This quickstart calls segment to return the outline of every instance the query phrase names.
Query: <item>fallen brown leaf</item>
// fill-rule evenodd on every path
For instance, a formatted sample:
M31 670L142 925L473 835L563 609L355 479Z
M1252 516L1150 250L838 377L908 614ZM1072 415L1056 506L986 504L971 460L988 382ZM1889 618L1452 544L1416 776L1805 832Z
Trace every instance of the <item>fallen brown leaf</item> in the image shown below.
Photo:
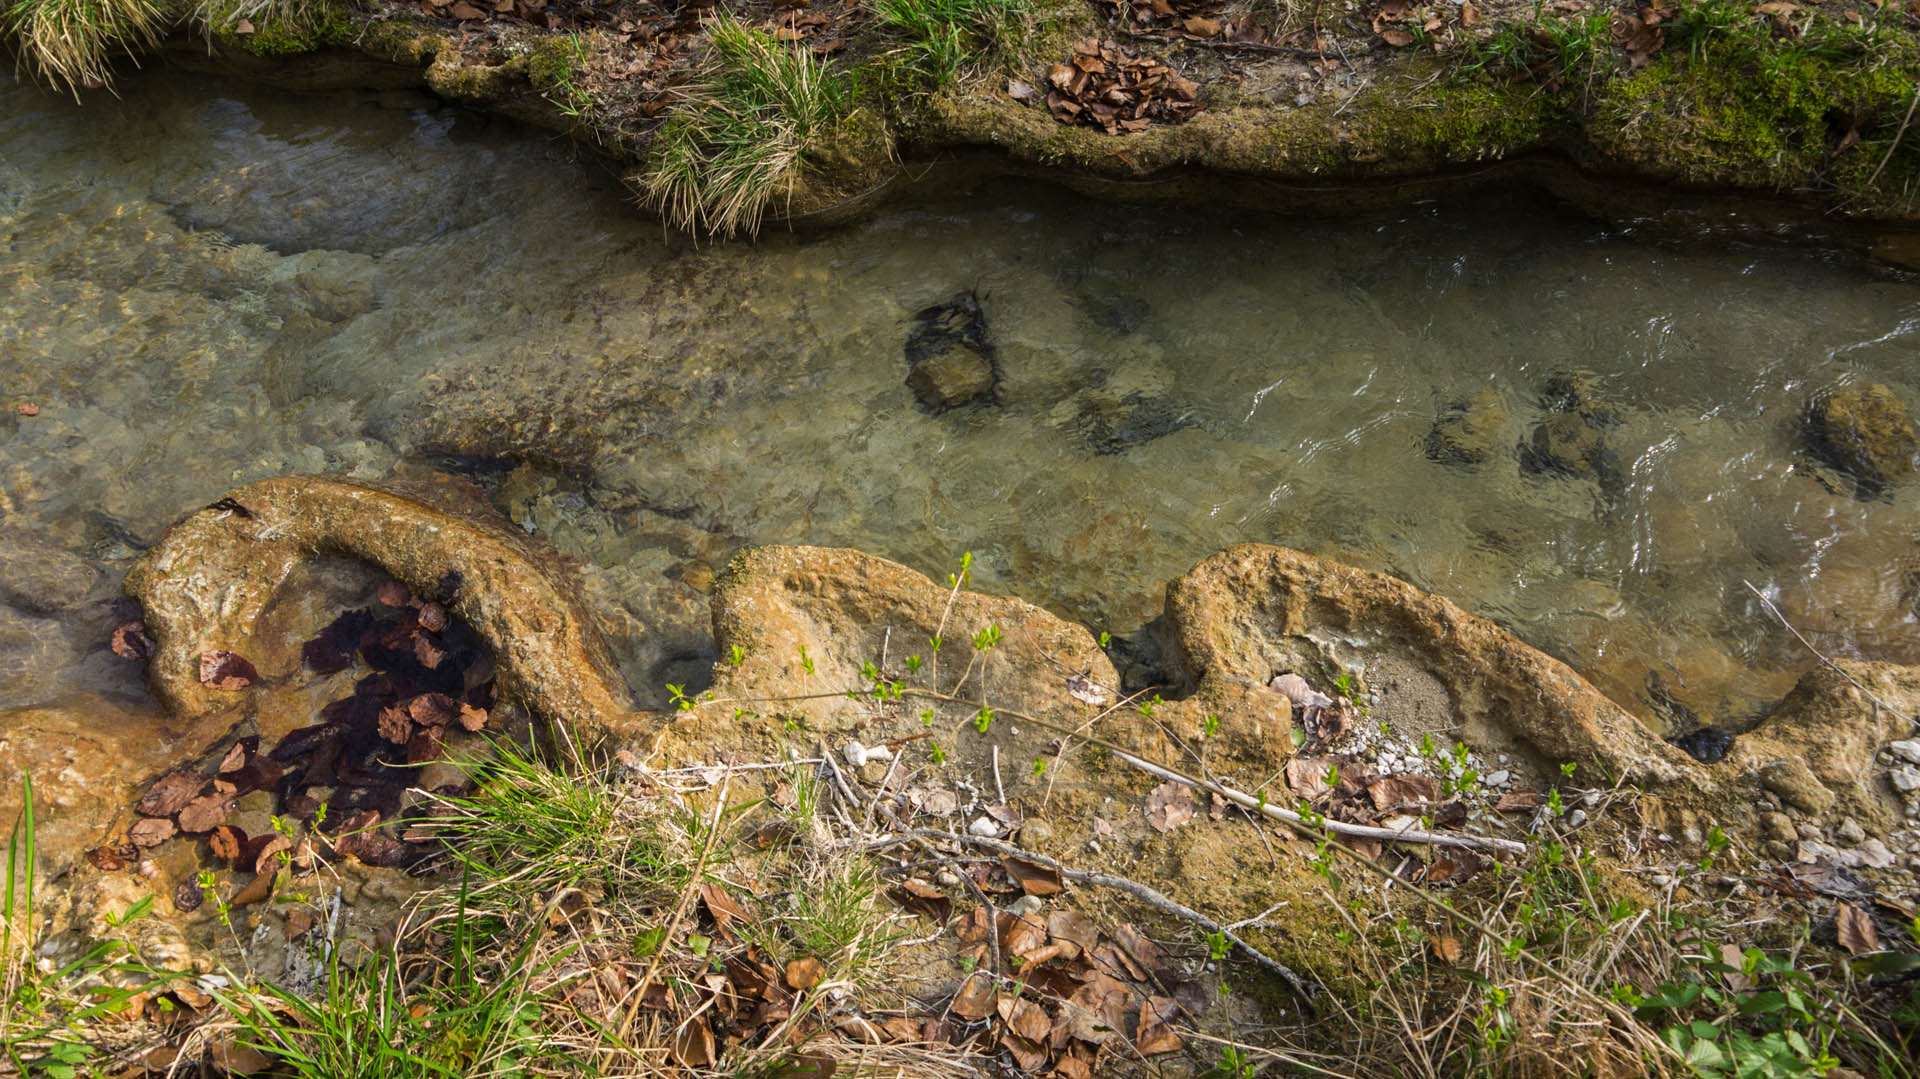
M1435 958L1449 965L1457 965L1462 958L1463 950L1460 942L1456 937L1446 934L1435 934L1428 938L1429 947Z
M1191 821L1194 815L1194 801L1191 788L1177 782L1169 781L1154 788L1148 796L1145 811L1148 822L1155 830L1164 833Z
M1880 951L1882 947L1876 928L1869 914L1850 903L1839 903L1836 908L1836 929L1839 942L1853 955L1858 956Z
M208 650L201 654L199 662L199 680L214 689L225 691L238 690L254 683L260 676L251 663L236 653L225 650Z
M156 846L175 835L178 830L172 820L164 818L143 818L130 827L128 834L129 839L135 846L145 848Z
M789 961L784 967L784 980L787 986L796 991L803 991L819 984L824 977L825 970L824 965L819 959L809 956L805 956Z
M15 410L18 415L24 417L34 417L39 415L41 411L41 407L37 403L31 402L22 402L17 404Z
M963 982L950 1007L952 1013L966 1019L975 1020L983 1019L994 1011L995 1003L994 979L987 971L975 970Z
M1062 890L1061 878L1057 870L1020 859L1009 857L1002 859L1002 864L1009 876L1026 895L1049 896L1057 894Z
M197 772L179 770L165 774L153 784L137 804L136 811L144 817L166 817L178 812L197 797L208 781L207 777Z
M681 1023L675 1030L671 1053L674 1060L682 1067L692 1070L705 1069L713 1064L715 1057L715 1039L704 1018L695 1017Z
M143 660L151 657L156 643L147 635L143 622L135 620L122 623L115 628L110 639L110 647L117 656L130 660Z

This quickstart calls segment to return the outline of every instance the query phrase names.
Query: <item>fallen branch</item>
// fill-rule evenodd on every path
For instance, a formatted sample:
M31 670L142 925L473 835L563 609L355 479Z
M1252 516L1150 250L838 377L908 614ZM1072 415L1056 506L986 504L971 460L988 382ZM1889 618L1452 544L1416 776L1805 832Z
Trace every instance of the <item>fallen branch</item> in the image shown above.
M1870 188L1877 180L1879 176L1893 156L1913 119L1916 107L1920 107L1920 89L1917 89L1904 118L1885 154L1865 185Z
M1863 693L1874 703L1897 717L1905 719L1910 723L1920 725L1920 719L1910 716L1891 706L1833 660L1821 652L1789 622L1777 607L1765 594L1749 581L1743 579L1742 583L1787 630L1822 663L1839 674L1848 682ZM1916 94L1916 100L1920 102L1920 94Z
M1067 880L1121 891L1163 912L1193 924L1205 932L1220 934L1257 964L1282 980L1296 997L1310 1018L1316 1014L1312 999L1314 987L1295 972L1241 938L1228 927L1146 885L1126 878L1069 867L1051 857L1022 849L996 839L927 829L915 829L913 835L979 847L1051 869Z

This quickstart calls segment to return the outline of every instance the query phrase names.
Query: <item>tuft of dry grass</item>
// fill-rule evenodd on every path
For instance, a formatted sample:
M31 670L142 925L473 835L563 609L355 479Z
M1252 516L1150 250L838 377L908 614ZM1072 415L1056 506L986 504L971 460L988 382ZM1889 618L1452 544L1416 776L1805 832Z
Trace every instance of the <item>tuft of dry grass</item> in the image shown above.
M167 9L157 0L0 0L0 34L13 40L23 63L56 86L77 94L81 89L107 86L115 52L153 45L171 20Z

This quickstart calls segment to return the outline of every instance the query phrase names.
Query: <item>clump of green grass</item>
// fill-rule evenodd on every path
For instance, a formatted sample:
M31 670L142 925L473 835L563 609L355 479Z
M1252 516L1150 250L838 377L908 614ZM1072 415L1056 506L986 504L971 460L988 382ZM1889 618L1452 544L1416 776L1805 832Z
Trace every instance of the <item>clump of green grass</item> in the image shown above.
M980 67L998 46L1018 40L1029 13L1029 0L876 0L873 10L880 27L899 42L891 52L903 72L929 89L944 87L969 70Z
M722 13L708 22L709 47L700 77L674 116L657 134L651 165L643 180L644 195L678 226L725 236L756 231L770 205L784 193L790 194L808 148L846 114L852 100L850 79L804 49L791 46Z
M14 40L22 62L48 81L78 94L79 89L103 87L110 79L112 54L119 49L153 45L171 20L159 0L0 0L0 35Z

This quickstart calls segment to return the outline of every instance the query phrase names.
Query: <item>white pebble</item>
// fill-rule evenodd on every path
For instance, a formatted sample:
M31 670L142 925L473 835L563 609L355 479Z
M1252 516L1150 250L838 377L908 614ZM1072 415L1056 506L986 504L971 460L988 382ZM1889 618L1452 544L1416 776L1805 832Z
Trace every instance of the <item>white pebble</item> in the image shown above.
M980 816L968 826L970 834L983 837L997 837L1001 831L1001 826L988 816Z
M1891 779L1896 789L1902 792L1909 792L1920 789L1920 769L1910 765L1902 765L1892 770Z
M847 743L841 751L843 758L849 766L857 769L865 765L870 758L870 752L867 747L860 742L856 740Z
M1912 764L1920 765L1920 739L1910 739L1891 742L1887 748L1892 754Z
M1586 823L1588 816L1585 810L1575 809L1567 818L1568 827L1577 829Z
M1494 787L1503 786L1509 781L1510 773L1505 769L1493 772L1485 777L1487 784Z

